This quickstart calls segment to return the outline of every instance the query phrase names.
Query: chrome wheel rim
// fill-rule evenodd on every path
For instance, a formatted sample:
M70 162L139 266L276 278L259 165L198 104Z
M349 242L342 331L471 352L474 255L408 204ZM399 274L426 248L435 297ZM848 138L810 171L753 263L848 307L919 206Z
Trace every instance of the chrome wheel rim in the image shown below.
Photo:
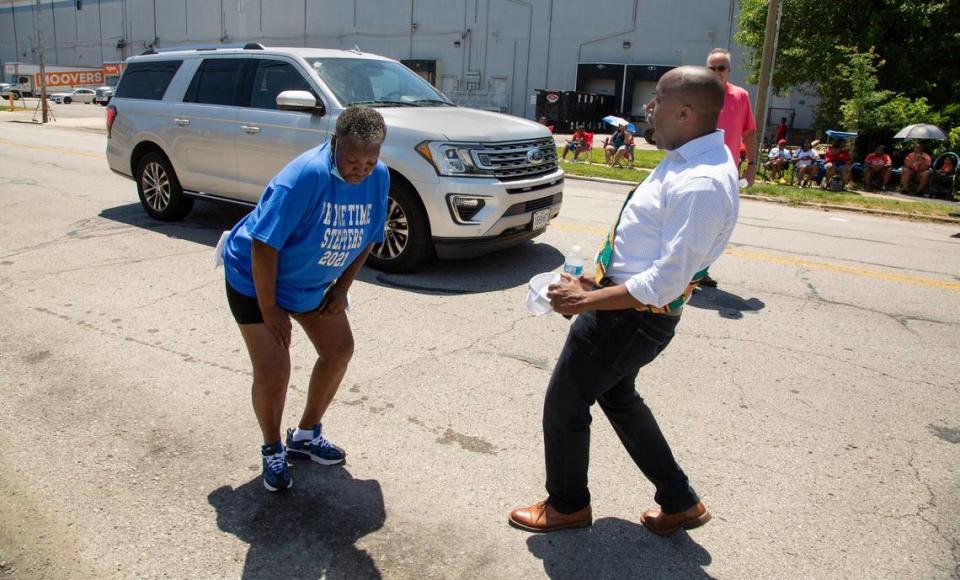
M408 219L403 209L393 198L389 198L386 222L384 228L384 241L375 245L372 252L375 257L385 260L393 260L403 253L409 241L409 224Z
M150 162L144 169L141 180L141 184L145 200L148 206L153 210L157 212L162 212L170 205L171 191L170 180L163 167L159 162Z

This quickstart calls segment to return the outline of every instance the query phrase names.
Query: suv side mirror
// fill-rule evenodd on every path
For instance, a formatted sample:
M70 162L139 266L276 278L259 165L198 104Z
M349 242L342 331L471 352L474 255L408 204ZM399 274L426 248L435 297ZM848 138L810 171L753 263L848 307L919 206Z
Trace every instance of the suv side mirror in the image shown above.
M309 112L323 116L325 113L325 108L322 102L317 100L315 96L308 91L292 90L283 91L277 95L276 100L277 108L281 110L288 110Z

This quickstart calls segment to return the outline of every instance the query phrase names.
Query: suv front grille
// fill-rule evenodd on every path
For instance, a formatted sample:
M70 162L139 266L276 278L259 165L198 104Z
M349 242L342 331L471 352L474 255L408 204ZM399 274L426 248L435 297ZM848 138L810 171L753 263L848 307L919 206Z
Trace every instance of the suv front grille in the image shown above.
M504 217L523 214L546 208L561 203L563 196L561 192L554 195L511 205L504 214Z
M557 159L555 142L552 137L535 140L494 144L471 151L475 163L483 169L492 170L495 176L504 180L521 179L551 173L557 169Z

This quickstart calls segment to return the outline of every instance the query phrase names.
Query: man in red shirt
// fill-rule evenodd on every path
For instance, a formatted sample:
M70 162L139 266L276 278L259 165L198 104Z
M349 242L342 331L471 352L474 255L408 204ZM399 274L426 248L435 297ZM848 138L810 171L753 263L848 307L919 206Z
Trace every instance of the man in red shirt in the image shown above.
M724 140L734 160L737 160L741 142L747 147L747 168L741 177L745 178L749 185L753 185L757 169L757 161L758 151L756 126L749 95L746 90L727 81L732 68L730 52L721 48L714 48L707 57L707 67L725 84L725 98L723 107L718 120L718 128L724 130Z
M784 116L783 118L782 116L780 124L776 127L776 134L775 141L779 143L781 141L785 141L787 136L788 129L787 120Z
M845 141L839 141L830 145L825 155L825 175L821 185L821 189L826 189L831 179L835 173L839 171L841 176L842 181L844 188L850 182L852 166L850 152L847 150Z
M879 176L881 179L881 190L885 191L891 176L892 161L889 155L885 154L885 146L879 145L874 152L866 156L864 163L864 186L867 191L872 190L872 178Z
M758 155L757 130L749 95L746 90L729 82L728 78L732 69L732 58L729 51L721 48L715 48L707 56L707 67L718 77L725 87L725 95L723 107L718 118L717 127L724 131L724 141L739 171L740 150L743 145L746 149L747 163L745 171L739 176L747 180L748 187L754 184L757 169ZM715 279L708 275L700 281L700 286L716 288L718 284Z
M917 180L917 186L916 193L919 194L925 192L929 176L929 169L932 163L931 158L925 151L923 144L918 142L911 153L906 158L901 173L901 191L908 194L911 177L916 176Z

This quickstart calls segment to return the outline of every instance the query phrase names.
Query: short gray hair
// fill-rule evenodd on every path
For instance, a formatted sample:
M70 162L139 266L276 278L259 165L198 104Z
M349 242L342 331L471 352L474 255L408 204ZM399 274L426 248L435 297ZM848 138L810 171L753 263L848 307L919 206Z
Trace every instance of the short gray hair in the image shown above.
M717 47L711 50L707 57L708 59L715 54L719 54L725 57L728 61L732 62L732 59L730 51L726 49Z
M338 118L336 124L336 135L338 139L352 138L362 143L379 145L384 142L386 135L386 127L382 115L371 107L357 105L348 107Z

